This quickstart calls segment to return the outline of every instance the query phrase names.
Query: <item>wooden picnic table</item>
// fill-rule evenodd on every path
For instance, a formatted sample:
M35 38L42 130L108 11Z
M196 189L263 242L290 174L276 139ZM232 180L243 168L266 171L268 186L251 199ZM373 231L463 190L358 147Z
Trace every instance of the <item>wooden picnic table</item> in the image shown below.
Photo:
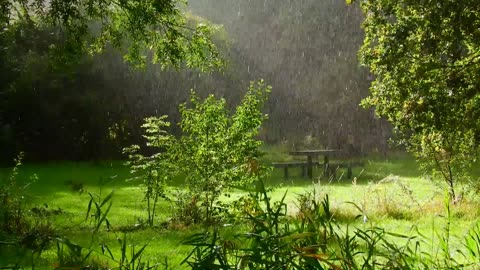
M336 153L343 152L343 150L329 149L315 149L313 150L300 150L292 151L291 150L290 155L297 156L306 156L307 158L307 174L310 179L312 179L313 175L312 171L314 163L313 162L313 158L322 155L324 156L324 161L323 166L324 172L324 176L328 176L329 155Z

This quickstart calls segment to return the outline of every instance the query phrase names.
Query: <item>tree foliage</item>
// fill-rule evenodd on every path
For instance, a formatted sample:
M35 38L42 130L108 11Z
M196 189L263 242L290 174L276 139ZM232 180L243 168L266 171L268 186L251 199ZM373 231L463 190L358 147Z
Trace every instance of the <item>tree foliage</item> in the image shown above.
M181 174L185 176L190 190L205 207L205 221L212 221L214 205L222 193L235 187L242 187L253 182L266 173L266 169L259 163L261 141L255 139L266 116L261 111L267 99L267 95L270 91L270 87L265 85L264 81L252 82L240 105L236 108L235 112L231 117L227 108L225 99L218 99L210 94L203 102L192 92L190 105L184 104L180 106L181 118L180 127L182 131L182 135L177 141L172 151L177 169Z
M109 46L121 49L125 52L125 59L139 66L144 66L147 60L147 51L154 63L159 63L164 67L170 65L178 67L183 64L189 67L195 67L204 70L209 70L221 66L217 50L210 37L214 28L204 23L190 24L181 8L186 4L184 0L149 0L143 1L117 0L36 0L32 1L22 0L7 0L0 3L0 21L3 34L20 22L25 22L33 28L47 28L52 35L59 36L64 41L61 45L51 44L50 49L61 62L77 58L85 52L95 53L102 52Z
M360 3L365 15L363 26L365 33L364 43L359 54L361 62L369 67L375 78L370 89L371 95L362 102L366 106L374 106L378 114L387 118L402 136L403 141L416 156L426 162L427 167L434 168L447 182L451 196L455 197L454 182L463 178L466 168L475 160L480 139L480 75L480 3L475 0L414 1L406 0L399 1L387 0L361 0Z
M140 153L140 146L133 145L124 149L124 153L127 154L129 159L125 164L131 168L131 173L135 175L132 180L139 180L143 181L144 187L144 198L147 203L147 221L150 227L154 225L158 201L162 198L166 198L166 187L167 181L171 178L174 173L171 162L168 157L169 153L165 151L171 149L174 138L165 129L169 127L170 123L165 120L167 116L153 117L146 118L142 127L145 133L144 137L147 141L147 146L155 148L158 152L150 156L145 156Z

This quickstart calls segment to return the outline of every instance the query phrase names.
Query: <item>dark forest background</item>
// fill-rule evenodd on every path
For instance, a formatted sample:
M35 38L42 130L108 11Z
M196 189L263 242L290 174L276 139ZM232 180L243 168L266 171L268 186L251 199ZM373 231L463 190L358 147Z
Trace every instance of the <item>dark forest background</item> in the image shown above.
M211 73L203 73L190 69L164 70L150 63L145 71L137 70L125 63L121 55L112 49L101 55L93 56L80 56L80 63L60 54L52 58L50 45L63 46L62 40L53 40L48 31L39 32L27 24L20 25L8 36L2 35L0 45L0 145L2 162L10 161L19 151L25 151L27 160L44 160L67 159L72 160L122 158L121 149L131 144L143 142L141 124L146 116L167 114L174 124L179 120L178 105L187 100L190 90L194 89L202 96L212 93L226 98L233 108L244 94L251 80L264 78L273 88L266 110L269 116L260 136L269 144L286 144L291 148L311 146L319 147L340 148L352 142L357 153L386 152L391 129L385 121L378 120L372 111L361 108L358 103L367 95L371 78L367 70L358 65L357 52L363 40L361 11L356 5L348 6L343 1L333 0L259 0L198 0L189 2L190 17L200 16L221 27L214 39L228 64L224 70ZM178 132L173 124L172 131Z

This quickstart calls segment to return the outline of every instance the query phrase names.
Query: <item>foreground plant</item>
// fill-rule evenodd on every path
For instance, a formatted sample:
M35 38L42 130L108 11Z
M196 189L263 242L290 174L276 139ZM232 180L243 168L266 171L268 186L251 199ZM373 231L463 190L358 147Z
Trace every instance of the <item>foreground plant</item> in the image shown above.
M55 264L56 269L64 269L68 268L83 269L96 269L100 270L105 269L134 270L143 270L158 269L161 263L153 263L143 260L143 255L147 247L148 243L144 244L139 247L127 238L127 233L123 233L123 236L119 236L113 229L113 227L109 221L108 216L113 203L112 200L114 193L113 191L103 198L100 190L99 194L88 193L90 198L87 208L85 221L90 221L92 226L90 244L87 246L80 245L72 241L67 237L59 237L55 238L57 260ZM104 227L107 233L112 233L118 242L118 248L120 255L114 256L113 247L106 244L99 233ZM168 268L167 260L164 265L166 270ZM98 244L100 246L100 250L95 249ZM97 260L100 256L104 260ZM92 256L96 255L96 261Z
M410 236L387 231L383 228L364 224L354 227L350 225L344 226L337 220L336 213L332 210L328 196L317 197L315 193L306 193L298 198L298 212L295 216L287 215L287 205L284 201L284 196L279 202L272 202L269 193L260 181L257 190L240 201L242 205L235 204L235 207L243 209L243 219L232 228L220 224L204 233L196 234L185 240L183 244L192 246L192 252L182 261L193 269L365 269L477 269L480 265L478 257L480 250L479 224L475 224L466 236L459 239L462 246L454 245L450 234L451 218L449 196L446 197L445 204L446 216L441 218L445 225L442 229L434 227L432 232L436 238L429 238L414 229ZM361 207L351 204L361 212Z
M36 175L32 176L27 183L22 183L19 177L19 171L22 164L23 154L21 152L15 160L15 164L9 176L5 178L0 177L0 249L7 255L0 257L2 263L6 263L2 259L7 259L5 269L15 269L24 261L29 260L33 269L37 260L50 246L58 232L43 216L39 215L32 216L37 208L28 209L28 188L31 183L37 179ZM0 268L4 268L1 264Z

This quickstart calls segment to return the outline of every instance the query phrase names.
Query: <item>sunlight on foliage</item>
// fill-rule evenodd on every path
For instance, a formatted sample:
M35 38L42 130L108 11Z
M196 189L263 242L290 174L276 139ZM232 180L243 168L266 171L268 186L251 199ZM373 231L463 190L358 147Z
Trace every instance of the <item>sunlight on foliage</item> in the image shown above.
M91 54L101 53L111 46L121 50L125 53L124 59L138 67L144 68L148 60L157 63L163 67L172 66L179 69L182 65L204 71L216 69L223 65L216 47L210 39L216 28L204 23L196 25L187 25L187 18L182 10L186 4L183 0L114 1L110 0L77 1L51 0L27 1L14 0L0 2L0 27L6 32L15 27L16 24L26 23L32 29L47 29L53 35L64 38L64 42L56 46L50 46L52 56L60 61L74 61L87 51Z
M480 80L478 73L480 66L480 39L477 31L480 26L480 9L476 0L458 1L387 1L365 0L359 2L365 15L363 26L365 33L364 43L359 53L360 62L369 67L375 78L370 88L371 95L361 103L366 107L374 107L377 114L386 117L393 125L403 144L423 162L428 172L434 169L438 178L443 179L453 201L456 201L455 183L465 181L467 168L471 166L478 155L478 145L480 141L480 107L478 91Z

